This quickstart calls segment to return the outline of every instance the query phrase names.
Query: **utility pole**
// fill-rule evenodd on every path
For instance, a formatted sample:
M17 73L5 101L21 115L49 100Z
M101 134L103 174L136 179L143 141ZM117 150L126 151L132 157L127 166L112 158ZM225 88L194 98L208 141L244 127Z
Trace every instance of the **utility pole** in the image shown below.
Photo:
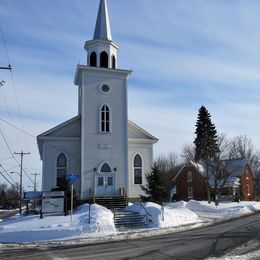
M21 216L22 210L22 180L23 164L23 157L24 155L28 155L31 153L24 153L22 150L20 153L14 152L15 155L19 155L21 156L20 171L20 193L19 208L19 212Z
M9 63L8 67L0 67L0 69L5 70L10 70L11 72L12 69L10 64ZM4 80L0 80L0 87L4 85L5 81Z
M41 175L39 174L35 173L30 175L34 175L34 191L38 190L36 188L36 179L37 175Z
M12 69L10 64L9 63L8 67L0 67L0 69L6 70L10 70L11 72Z

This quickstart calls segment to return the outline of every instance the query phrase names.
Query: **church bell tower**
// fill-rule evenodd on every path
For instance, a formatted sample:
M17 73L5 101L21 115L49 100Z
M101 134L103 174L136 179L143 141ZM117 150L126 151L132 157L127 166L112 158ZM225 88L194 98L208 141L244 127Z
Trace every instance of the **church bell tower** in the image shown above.
M132 71L117 69L117 54L119 46L112 41L112 37L107 4L106 0L100 0L99 8L96 23L93 39L85 42L84 48L87 52L87 65L78 65L76 71L74 82L78 87L78 112L81 117L81 199L88 198L92 194L96 196L110 196L119 195L124 191L127 195L128 179L128 124L127 101L127 79Z

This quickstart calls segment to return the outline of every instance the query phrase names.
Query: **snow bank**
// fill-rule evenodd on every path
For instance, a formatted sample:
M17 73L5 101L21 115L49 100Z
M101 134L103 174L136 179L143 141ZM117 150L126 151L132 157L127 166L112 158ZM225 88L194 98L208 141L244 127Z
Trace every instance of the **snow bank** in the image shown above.
M113 219L113 213L109 210L96 204L91 204L91 220L89 224L89 205L84 203L73 215L73 219L72 224L70 215L66 216L48 215L44 215L42 220L39 215L17 216L15 218L0 222L0 243L24 243L51 240L59 240L77 237L81 238L95 236L105 236L116 232Z
M218 206L216 206L214 202L210 203L210 204L206 201L199 201L191 200L187 203L186 207L192 211L195 212L199 212L210 213L219 214L226 217L239 215L243 215L250 214L256 212L260 210L260 202L244 201L239 203L235 202L220 202Z
M150 202L148 202L143 204L144 208L145 207L146 211L144 210L142 206L139 204L134 204L125 208L125 210L130 211L138 212L143 215L145 216L147 211L149 214L149 227L155 227L159 228L174 227L176 226L189 224L198 222L200 221L196 213L194 213L188 209L184 207L185 203L183 202L178 204L176 203L172 203L168 204L163 207L157 204Z

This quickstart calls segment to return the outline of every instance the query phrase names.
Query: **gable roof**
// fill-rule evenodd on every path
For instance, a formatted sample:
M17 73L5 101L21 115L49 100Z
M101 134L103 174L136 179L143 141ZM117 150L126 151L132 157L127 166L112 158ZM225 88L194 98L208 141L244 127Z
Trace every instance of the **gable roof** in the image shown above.
M41 158L42 157L43 149L43 142L47 140L80 140L81 134L81 116L79 115L77 116L72 118L56 126L37 136L37 141L40 154ZM128 123L128 142L137 143L137 142L148 143L155 143L159 140L157 138L129 120Z
M49 136L56 137L80 137L80 133L81 117L80 115L77 116L72 118L56 126L37 136L37 139L40 140L44 139Z
M79 115L75 117L62 123L57 126L52 128L41 134L37 136L37 139L38 147L41 159L42 159L43 151L43 142L47 140L60 140L64 139L69 140L79 140L80 138L81 124L81 116Z
M159 139L154 136L136 124L129 120L128 121L128 140L131 142L145 141L147 142L154 143L158 142Z

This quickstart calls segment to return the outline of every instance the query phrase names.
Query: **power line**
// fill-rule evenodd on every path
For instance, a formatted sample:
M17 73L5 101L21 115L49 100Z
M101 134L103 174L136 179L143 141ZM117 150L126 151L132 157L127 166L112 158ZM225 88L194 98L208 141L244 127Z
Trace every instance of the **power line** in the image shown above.
M8 53L5 39L3 31L1 25L0 26L1 35L3 42L5 51L7 60L8 62L9 65L10 63L10 61Z
M18 164L19 166L19 161L17 160L13 154L11 149L3 133L1 129L0 128L0 132L3 138L6 145L7 146L10 153L12 157ZM31 182L33 183L33 180L32 179L24 169L21 170L26 174L26 175ZM17 154L16 152L15 154Z
M1 121L7 124L12 127L13 127L18 130L26 134L35 139L36 137L37 139L37 137L22 129L7 121L1 118L0 117L0 121ZM60 148L47 142L45 143L51 147L56 148L54 149L60 150ZM68 154L77 159L78 159L78 156L76 156L70 153L68 153Z
M8 180L3 174L1 171L0 173L5 180L10 184L15 187L15 185Z
M24 155L28 155L31 153L25 153L22 151L19 153L15 152L13 153L21 156L20 172L20 203L19 203L20 205L19 210L21 216L22 210L22 181L23 165L23 157Z
M19 166L19 162L18 161L13 154L11 149L3 133L1 129L0 128L0 132L8 149L12 157L18 164Z
M17 106L19 114L23 129L25 128L24 126L24 122L22 113L18 97L16 86L12 70L10 63L10 60L7 48L7 46L3 30L1 26L0 25L0 29L5 51L7 60L9 64L9 66L8 67L4 67L4 69L9 69L10 71L12 82L14 92ZM28 146L28 141L26 138L26 140Z
M0 121L1 121L18 130L34 138L35 138L37 137L33 135L22 129L7 121L1 118L0 117Z
M15 181L6 170L0 163L0 166L8 176L15 184Z

